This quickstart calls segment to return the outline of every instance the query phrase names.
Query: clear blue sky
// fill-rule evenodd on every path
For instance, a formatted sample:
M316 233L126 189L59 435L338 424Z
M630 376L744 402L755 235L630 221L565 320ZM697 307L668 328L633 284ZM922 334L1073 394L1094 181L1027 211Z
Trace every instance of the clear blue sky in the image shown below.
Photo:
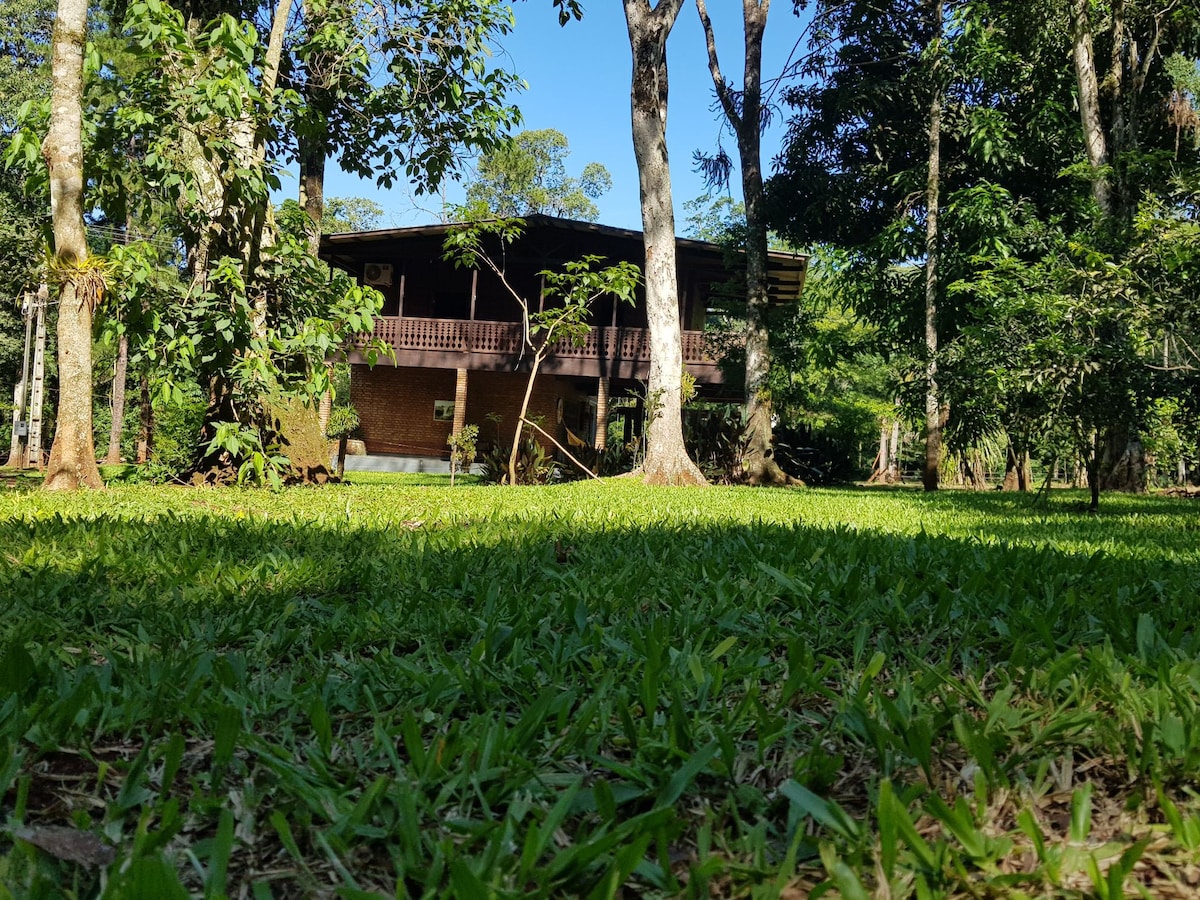
M631 57L621 0L590 0L583 20L560 28L549 0L527 0L514 5L518 25L496 50L502 64L521 74L530 87L515 97L527 129L555 128L567 136L572 153L567 161L569 173L576 176L589 161L604 163L613 177L612 190L598 200L602 224L641 229L637 172L631 141L629 100ZM667 44L670 85L668 140L678 230L684 230L682 203L704 193L703 180L692 169L693 150L714 150L722 133L713 98L702 30L693 0L686 0ZM384 228L435 222L442 202L438 197L413 198L403 185L386 191L330 168L326 195L371 197L385 209ZM741 5L733 0L707 0L716 33L722 69L727 79L740 86L743 63ZM803 27L789 0L774 0L768 23L763 75L769 78L784 65ZM781 116L764 137L764 164L777 152L783 131ZM725 150L736 161L736 145L727 131L724 135ZM446 193L451 202L462 200L461 188L451 185Z

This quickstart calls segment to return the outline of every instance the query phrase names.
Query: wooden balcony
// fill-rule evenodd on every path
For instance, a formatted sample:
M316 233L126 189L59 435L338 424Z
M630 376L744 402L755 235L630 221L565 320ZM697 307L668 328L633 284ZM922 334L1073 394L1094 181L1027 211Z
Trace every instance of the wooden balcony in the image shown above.
M381 317L376 320L374 336L394 347L397 365L436 368L466 368L471 370L510 371L528 368L529 352L521 359L522 331L520 323L403 317ZM542 370L548 374L596 377L605 376L616 379L645 379L649 375L650 345L648 330L639 328L593 327L583 343L577 346L568 341L559 342L543 364ZM684 364L701 383L718 383L723 379L715 360L707 353L703 331L683 331L682 338Z

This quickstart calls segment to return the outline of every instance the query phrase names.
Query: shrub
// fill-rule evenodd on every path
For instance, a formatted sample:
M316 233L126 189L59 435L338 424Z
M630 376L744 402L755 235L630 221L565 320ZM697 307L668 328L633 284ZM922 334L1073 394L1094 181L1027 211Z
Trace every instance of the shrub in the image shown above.
M544 484L558 479L560 471L559 465L534 438L526 438L522 443L517 459L516 484ZM481 477L485 483L506 483L509 465L510 449L502 444L497 443L484 455L481 465Z

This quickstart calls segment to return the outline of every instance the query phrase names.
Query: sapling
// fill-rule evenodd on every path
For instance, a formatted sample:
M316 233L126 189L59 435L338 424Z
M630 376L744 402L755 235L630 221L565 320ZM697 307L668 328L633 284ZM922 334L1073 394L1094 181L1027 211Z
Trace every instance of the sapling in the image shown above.
M450 458L450 484L454 486L456 473L461 467L464 472L469 472L470 467L475 458L479 431L479 427L475 425L465 425L461 430L448 436L447 443L451 449Z
M467 222L450 230L444 243L444 256L459 266L474 268L482 265L494 273L522 310L522 347L532 355L526 387L521 403L510 452L507 483L515 484L520 443L535 382L542 363L560 342L568 341L577 346L584 344L590 329L587 320L592 302L607 294L632 305L642 276L639 267L626 261L595 270L604 257L588 255L566 263L559 272L547 270L540 273L544 285L541 308L535 312L530 298L521 294L507 279L503 254L498 262L484 247L485 238L495 237L503 248L517 240L523 232L524 220L514 218Z
M336 474L339 479L344 478L345 462L349 435L360 425L360 418L354 406L337 406L332 409L326 427L326 437L338 439L338 447L336 469Z

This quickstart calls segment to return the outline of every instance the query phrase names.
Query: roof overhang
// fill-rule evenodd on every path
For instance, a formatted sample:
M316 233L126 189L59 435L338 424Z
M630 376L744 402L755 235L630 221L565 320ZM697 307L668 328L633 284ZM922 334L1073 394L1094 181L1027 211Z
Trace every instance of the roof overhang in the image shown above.
M380 261L400 244L423 246L423 255L439 255L442 242L455 224L441 223L408 227L326 235L321 238L320 258L352 275L359 276L365 263ZM573 237L578 244L586 245L588 235L604 241L630 245L628 255L632 258L640 257L644 234L640 231L538 214L523 217L527 236L560 234ZM809 256L803 254L772 249L768 254L769 294L772 303L789 303L798 299L803 289ZM745 252L714 243L686 238L676 238L676 248L682 264L701 260L708 265L728 268L728 262Z

